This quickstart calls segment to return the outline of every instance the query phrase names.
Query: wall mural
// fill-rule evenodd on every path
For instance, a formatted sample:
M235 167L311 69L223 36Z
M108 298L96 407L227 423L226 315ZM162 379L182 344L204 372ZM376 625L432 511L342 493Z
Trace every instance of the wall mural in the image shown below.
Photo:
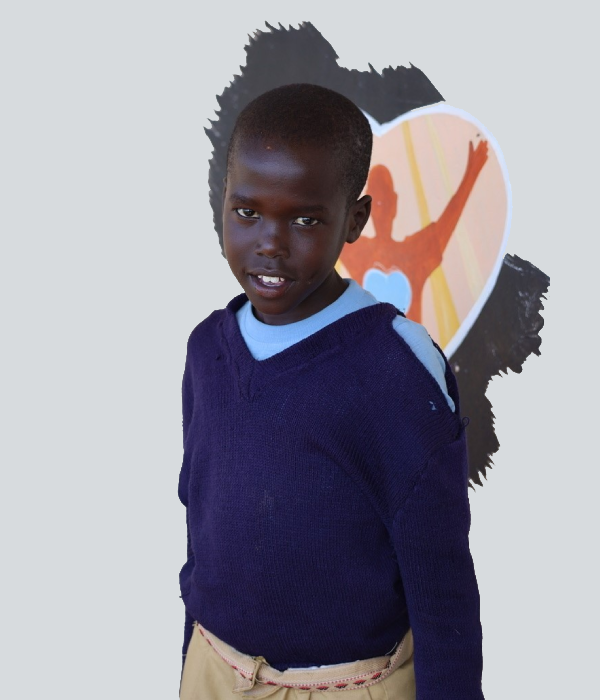
M448 357L459 383L462 415L469 417L468 439L471 482L481 485L499 444L494 431L492 407L485 394L490 379L509 368L518 373L530 353L540 354L543 300L550 278L529 262L505 253L511 214L511 190L501 150L492 135L472 115L448 105L427 77L415 66L361 72L340 67L332 47L311 23L304 23L297 28L270 27L264 32L257 31L246 48L247 64L218 98L218 117L206 131L214 147L209 173L210 199L222 253L221 203L228 141L239 111L256 96L279 85L301 82L314 83L338 91L357 104L370 121L374 136L371 167L365 191L373 197L371 218L358 241L345 246L335 267L342 276L353 278L379 300L392 303L413 320L423 324Z

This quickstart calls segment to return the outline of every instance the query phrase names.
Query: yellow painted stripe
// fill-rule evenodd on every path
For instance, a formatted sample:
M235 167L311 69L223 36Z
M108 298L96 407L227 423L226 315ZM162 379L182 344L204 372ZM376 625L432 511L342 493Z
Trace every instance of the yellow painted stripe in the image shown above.
M346 278L351 277L347 269L339 258L334 267L340 276ZM356 280L360 285L361 281L357 280Z
M458 330L460 324L447 281L446 277L441 266L438 266L432 273L430 277L434 301L434 305L439 336L439 345L444 349L448 344Z
M481 270L467 229L461 216L454 234L458 244L460 256L463 264L465 276L473 301L477 300L483 289L484 283ZM426 115L426 122L434 151L441 175L446 195L449 199L454 195L455 189L452 184L445 156L432 116Z
M453 337L460 325L449 287L443 270L440 265L430 276L432 288L434 305L438 330L438 341L443 349ZM417 161L411 134L409 121L404 121L402 125L403 134L409 166L414 187L422 227L427 226L431 221L422 181Z
M420 173L417 162L412 139L409 121L402 122L402 127L409 166L414 187L421 224L424 227L431 223L431 220Z

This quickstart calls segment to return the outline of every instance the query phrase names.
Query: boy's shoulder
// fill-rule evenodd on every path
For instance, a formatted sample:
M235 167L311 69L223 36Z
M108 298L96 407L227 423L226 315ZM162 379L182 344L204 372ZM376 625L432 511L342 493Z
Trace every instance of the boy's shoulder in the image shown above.
M216 309L194 327L190 333L188 339L188 345L201 337L207 335L205 334L218 326L220 320L222 320L224 313L224 309Z
M216 309L194 327L188 336L187 345L188 354L196 354L204 348L208 348L213 347L214 343L217 342L219 328L225 316L225 309Z
M451 367L443 351L433 340L424 326L399 313L391 318L382 318L379 327L380 333L370 334L365 340L370 346L364 348L360 362L364 382L375 395L380 393L384 401L392 395L407 408L407 413L419 417L418 406L424 405L427 410L448 413L452 420L458 416L459 401L457 384Z
M454 410L455 406L454 401L448 393L448 374L452 373L448 360L442 350L433 340L424 326L399 314L393 321L394 330L403 339L419 361L422 366L433 377L440 387L450 407Z
M245 294L240 294L235 297L223 308L217 309L213 311L193 328L188 338L188 348L195 343L207 342L216 333L228 314L228 311L238 309L246 298Z

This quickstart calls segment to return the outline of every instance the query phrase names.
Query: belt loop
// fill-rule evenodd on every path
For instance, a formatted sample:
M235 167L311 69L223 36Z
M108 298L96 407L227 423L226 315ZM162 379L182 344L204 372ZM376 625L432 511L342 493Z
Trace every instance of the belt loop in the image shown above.
M241 684L237 683L233 690L234 693L240 693L252 689L255 685L258 673L260 668L263 663L267 663L265 658L262 656L258 656L256 657L252 657L254 664L252 675L250 679L244 679L244 682Z
M251 683L250 688L252 688L255 684L256 680L260 667L264 663L266 663L266 659L262 656L254 657L255 665L251 679Z

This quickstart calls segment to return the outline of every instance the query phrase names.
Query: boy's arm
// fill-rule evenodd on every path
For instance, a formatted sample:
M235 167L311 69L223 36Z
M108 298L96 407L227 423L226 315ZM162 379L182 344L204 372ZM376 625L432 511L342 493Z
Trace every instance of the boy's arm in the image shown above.
M184 636L182 648L182 672L189 645L193 632L193 618L184 606L185 617L184 620ZM187 539L188 543L187 550L188 559L182 571L182 575L185 570L189 570L189 575L194 564L194 557L190 542L189 524L187 524L187 509L186 511Z
M194 400L190 363L189 342L182 383L182 426L184 455L179 480L179 498L186 507L187 553L187 560L180 573L180 587L182 591L187 585L187 581L194 567L194 555L191 542L187 508L187 486L189 478L189 454L186 449L188 433L193 412ZM193 618L185 608L184 637L182 651L182 669L193 630Z
M408 607L408 613L414 640L414 654L417 700L482 700L482 636L480 620L479 593L469 546L470 511L468 499L468 472L465 430L463 426L455 441L438 450L427 462L393 521L393 538Z

